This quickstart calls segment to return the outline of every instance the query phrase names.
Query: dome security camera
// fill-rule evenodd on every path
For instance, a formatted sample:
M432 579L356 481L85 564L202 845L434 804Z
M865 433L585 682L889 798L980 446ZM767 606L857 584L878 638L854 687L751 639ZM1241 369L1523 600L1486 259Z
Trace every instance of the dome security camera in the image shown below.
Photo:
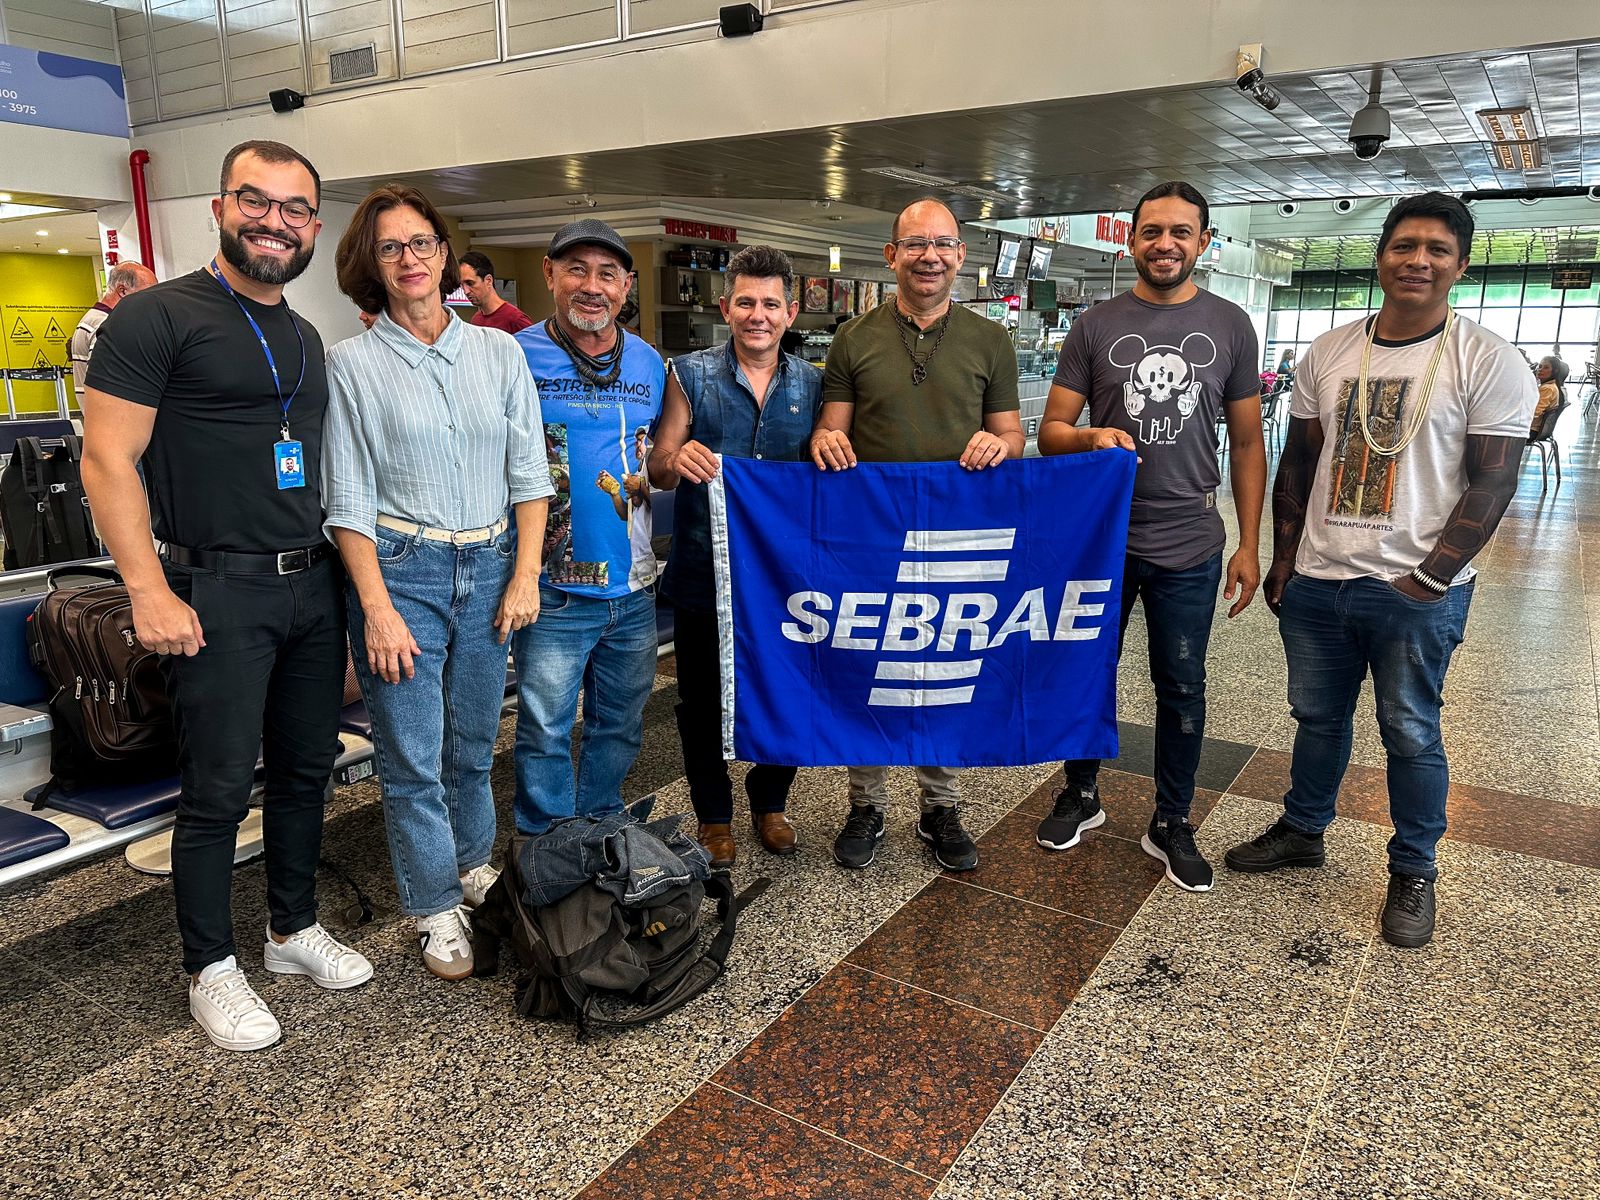
M1592 202L1600 203L1600 185L1596 185L1588 188L1586 195L1587 199Z
M1300 206L1298 202L1292 201L1280 203L1277 207L1277 211L1279 215L1286 218L1292 217L1298 213Z
M1385 143L1390 139L1392 131L1390 117L1386 109L1376 102L1370 102L1354 115L1348 138L1357 158L1361 160L1372 160L1379 156Z
M1356 206L1356 200L1348 198L1341 198L1332 201L1332 208L1335 213L1343 214L1347 214L1353 211Z

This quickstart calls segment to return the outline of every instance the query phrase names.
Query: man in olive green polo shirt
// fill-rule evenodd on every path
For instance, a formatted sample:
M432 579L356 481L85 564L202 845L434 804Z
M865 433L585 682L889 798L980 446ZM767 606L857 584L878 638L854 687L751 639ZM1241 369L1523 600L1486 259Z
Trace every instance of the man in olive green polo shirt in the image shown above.
M861 461L919 462L956 460L966 469L981 471L1022 455L1024 444L1019 415L1017 359L1009 337L1003 327L951 302L952 287L966 256L955 215L938 200L925 199L908 206L897 218L884 254L898 281L896 297L846 325L834 336L825 367L823 406L811 442L812 457L819 469L844 470ZM977 865L977 846L959 822L957 770L929 766L916 768L923 808L917 831L946 869L969 870ZM872 864L884 832L887 767L856 767L849 770L851 813L833 846L836 862L860 869Z

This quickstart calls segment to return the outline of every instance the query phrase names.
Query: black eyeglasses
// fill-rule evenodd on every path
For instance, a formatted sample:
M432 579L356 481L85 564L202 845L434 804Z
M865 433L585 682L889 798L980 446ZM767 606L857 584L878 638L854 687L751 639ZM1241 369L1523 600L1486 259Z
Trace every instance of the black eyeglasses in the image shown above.
M287 226L294 228L304 228L317 215L318 209L300 200L274 200L248 187L221 191L222 197L233 196L242 214L254 220L264 218L277 206L282 219Z
M405 250L409 248L418 260L426 260L437 256L442 245L442 239L433 235L417 235L406 241L386 240L376 243L375 249L377 258L382 262L396 262L403 256Z

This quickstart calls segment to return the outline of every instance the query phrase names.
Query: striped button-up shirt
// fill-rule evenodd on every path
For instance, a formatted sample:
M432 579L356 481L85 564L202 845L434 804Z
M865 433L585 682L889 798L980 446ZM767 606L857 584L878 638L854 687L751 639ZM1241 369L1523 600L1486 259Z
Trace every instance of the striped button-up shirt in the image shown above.
M524 355L509 334L453 319L433 346L422 343L384 313L369 331L335 345L327 356L329 395L322 460L327 534L344 527L374 538L376 516L383 514L437 528L457 530L488 526L501 519L509 505L552 495L538 395Z

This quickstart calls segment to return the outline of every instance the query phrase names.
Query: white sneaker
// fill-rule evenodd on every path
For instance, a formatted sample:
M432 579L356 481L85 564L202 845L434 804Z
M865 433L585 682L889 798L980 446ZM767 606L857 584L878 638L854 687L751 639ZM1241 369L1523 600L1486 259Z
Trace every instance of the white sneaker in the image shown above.
M435 975L448 980L461 980L473 975L474 965L470 936L470 917L465 906L457 906L441 913L416 919L416 923L424 964Z
M489 890L500 875L500 870L486 863L464 874L460 878L464 899L464 905L470 910L482 904Z
M370 980L373 974L373 965L362 954L336 941L318 922L294 934L281 944L272 938L269 924L264 950L264 962L268 972L286 975L306 975L324 989L337 990L355 987Z
M189 995L191 1013L214 1044L221 1048L236 1051L252 1051L266 1048L278 1042L282 1035L281 1027L264 1002L251 987L231 955L204 968L190 984Z

